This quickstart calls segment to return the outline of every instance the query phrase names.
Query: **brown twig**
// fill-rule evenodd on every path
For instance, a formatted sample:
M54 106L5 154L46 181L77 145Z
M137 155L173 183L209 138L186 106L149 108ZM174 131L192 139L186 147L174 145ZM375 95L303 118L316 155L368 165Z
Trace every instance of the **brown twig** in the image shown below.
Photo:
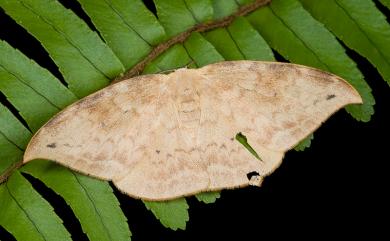
M123 75L113 80L112 83L116 83L123 80L139 75L144 70L145 66L161 54L172 46L178 43L182 43L189 37L191 33L196 32L204 32L209 31L216 28L225 27L232 23L237 17L246 15L263 6L271 2L271 0L257 0L251 4L245 5L239 8L239 10L232 14L226 17L216 21L203 23L196 25L188 30L156 46L142 61L137 64Z
M11 175L14 171L18 169L23 165L23 161L22 160L20 161L13 164L13 165L6 169L6 170L0 177L0 184L6 181Z

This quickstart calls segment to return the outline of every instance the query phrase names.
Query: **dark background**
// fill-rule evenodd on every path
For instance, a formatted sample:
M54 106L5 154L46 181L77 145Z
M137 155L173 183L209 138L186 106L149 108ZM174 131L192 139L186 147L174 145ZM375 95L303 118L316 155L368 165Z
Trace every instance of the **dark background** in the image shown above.
M132 199L119 193L113 186L121 204L122 209L127 217L133 240L198 240L216 238L221 240L234 238L263 240L265 236L314 239L325 238L364 238L375 239L389 234L389 217L386 197L389 193L388 180L388 170L385 166L389 160L389 122L390 88L368 61L351 50L347 49L347 53L358 65L372 89L376 99L375 114L369 124L356 121L343 110L339 111L321 126L315 133L315 137L310 148L303 152L288 151L281 167L265 180L261 188L252 187L236 190L222 191L222 197L216 203L207 205L199 202L193 197L188 198L190 219L185 230L173 231L163 227L145 207L141 201ZM63 80L57 68L40 44L10 18L0 8L0 37L49 70L59 79ZM47 188L39 181L27 176L35 187L54 207L57 214L64 220L64 224L75 240L87 240L86 235L82 233L80 224L63 199ZM71 8L94 28L87 16L82 12L76 1L61 0L65 6ZM14 240L9 233L0 227L0 240ZM12 109L4 96L0 93L1 102ZM390 17L388 10L376 2L381 11ZM148 0L148 7L153 8Z

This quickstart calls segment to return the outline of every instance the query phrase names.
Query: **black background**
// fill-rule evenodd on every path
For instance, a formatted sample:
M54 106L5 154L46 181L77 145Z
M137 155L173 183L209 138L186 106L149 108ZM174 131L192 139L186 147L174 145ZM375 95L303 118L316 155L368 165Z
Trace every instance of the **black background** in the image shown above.
M343 110L338 112L322 125L315 133L315 137L310 148L303 152L288 151L281 167L265 180L261 188L250 187L238 190L222 191L222 197L216 203L207 205L199 202L193 197L188 198L190 219L185 230L173 231L163 227L145 207L141 201L132 199L115 191L127 218L132 234L132 240L201 240L233 238L263 240L265 236L276 237L285 236L292 238L363 238L375 239L389 234L388 195L389 194L387 161L389 163L389 122L390 88L368 61L351 50L347 49L347 54L355 60L370 86L376 99L375 114L369 124L356 121ZM63 80L56 66L39 43L0 10L0 37L49 70L58 78ZM62 198L56 195L39 181L27 176L35 187L54 207L57 214L64 220L64 224L75 240L87 240L86 235L82 233L80 224ZM65 6L71 8L94 29L88 18L81 10L77 2L61 0ZM14 240L9 233L0 227L0 240ZM381 11L389 17L389 11L376 2ZM0 102L11 108L4 97L0 93Z

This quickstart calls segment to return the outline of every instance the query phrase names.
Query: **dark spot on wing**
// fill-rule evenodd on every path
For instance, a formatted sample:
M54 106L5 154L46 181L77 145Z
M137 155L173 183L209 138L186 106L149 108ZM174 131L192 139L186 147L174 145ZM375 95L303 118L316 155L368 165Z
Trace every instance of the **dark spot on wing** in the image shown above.
M159 154L160 152L160 150L156 150L156 153Z
M49 148L56 148L56 143L51 143L46 146Z
M327 94L326 100L328 100L332 99L336 97L336 95L332 94L328 95Z

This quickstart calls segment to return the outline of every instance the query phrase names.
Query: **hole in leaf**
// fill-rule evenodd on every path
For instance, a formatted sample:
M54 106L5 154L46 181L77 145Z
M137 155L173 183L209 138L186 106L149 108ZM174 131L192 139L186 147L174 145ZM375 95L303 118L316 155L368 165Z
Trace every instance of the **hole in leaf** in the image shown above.
M328 96L327 94L326 100L328 100L332 99L336 97L337 96L333 94L329 94Z
M88 241L86 234L82 230L81 225L79 221L76 217L72 210L65 201L62 197L57 194L51 189L46 186L43 182L36 178L28 174L24 173L23 172L23 176L31 183L33 187L43 198L47 200L54 209L54 211L63 221L63 225L68 231L71 235L73 240L77 240Z
M56 148L56 144L54 141L53 143L47 144L46 147L51 148Z
M259 160L261 161L261 159L259 155L257 153L250 145L247 140L246 136L244 135L240 132L236 134L236 140L240 142L247 150Z
M251 180L253 176L254 177L259 176L259 173L255 171L254 171L247 173L247 176L248 180Z

